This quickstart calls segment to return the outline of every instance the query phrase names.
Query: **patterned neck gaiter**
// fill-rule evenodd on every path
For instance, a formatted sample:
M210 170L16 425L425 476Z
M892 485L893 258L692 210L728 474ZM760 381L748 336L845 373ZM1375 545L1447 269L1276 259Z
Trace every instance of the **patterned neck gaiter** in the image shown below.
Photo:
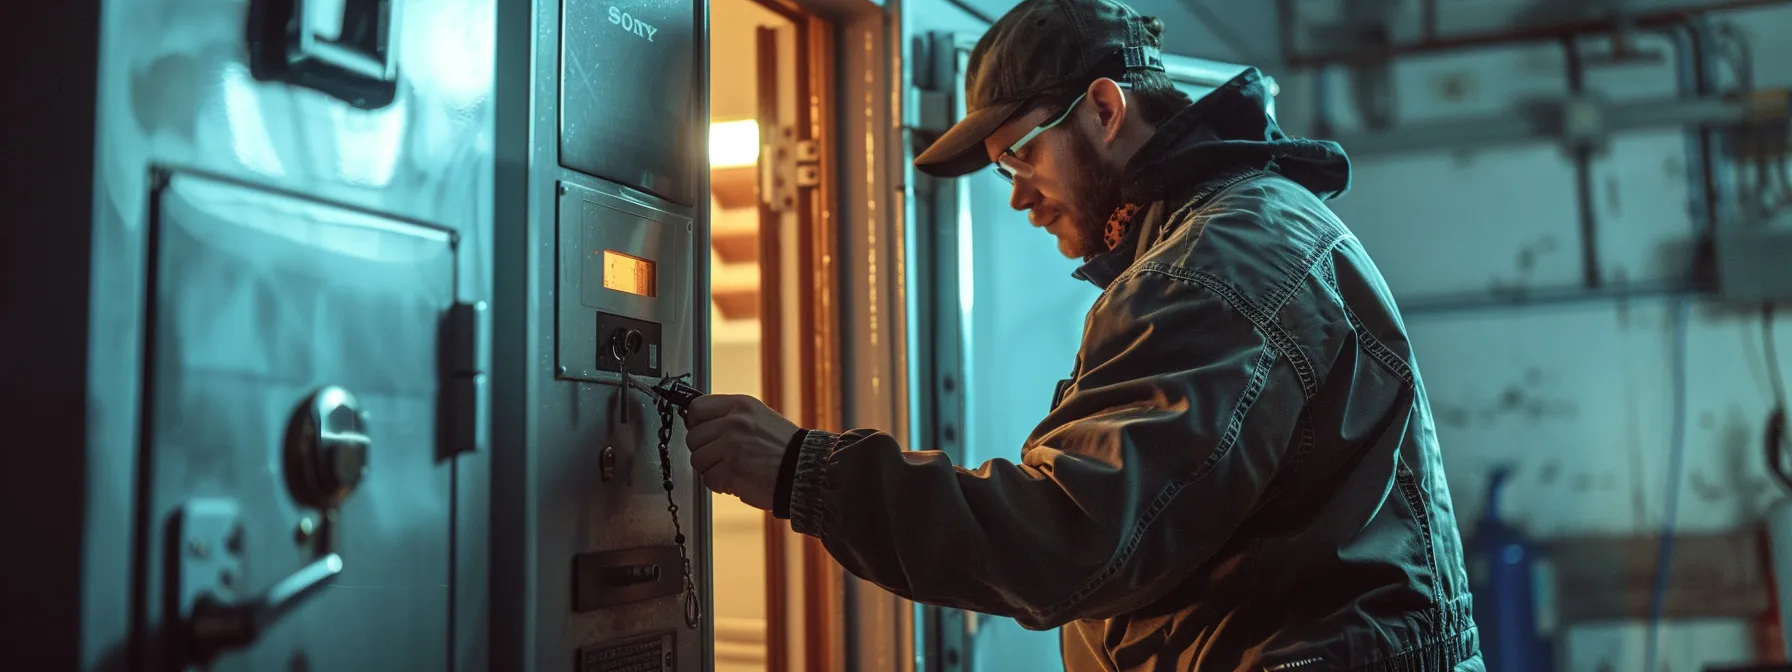
M1107 250L1112 251L1120 245L1131 228L1134 217L1141 208L1140 204L1132 203L1126 203L1115 210L1107 221L1104 233L1104 240Z

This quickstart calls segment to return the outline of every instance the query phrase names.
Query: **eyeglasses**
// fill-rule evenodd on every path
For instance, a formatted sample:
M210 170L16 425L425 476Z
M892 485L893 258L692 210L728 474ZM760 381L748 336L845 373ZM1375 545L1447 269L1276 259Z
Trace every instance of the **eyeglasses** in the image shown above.
M1003 151L996 159L994 169L997 175L1012 184L1016 177L1031 177L1033 168L1031 164L1019 158L1017 152L1023 147L1041 134L1064 122L1087 95L1087 89L1070 103L1063 112L1048 122L1035 128ZM1118 83L1120 89L1127 90L1131 86L1125 83Z

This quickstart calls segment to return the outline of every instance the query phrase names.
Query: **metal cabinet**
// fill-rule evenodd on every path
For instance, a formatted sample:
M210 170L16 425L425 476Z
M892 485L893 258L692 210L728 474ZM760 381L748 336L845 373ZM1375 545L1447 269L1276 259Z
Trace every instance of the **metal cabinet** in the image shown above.
M663 416L646 394L623 384L623 369L648 382L681 375L706 388L708 293L707 62L707 3L697 0L541 0L499 4L497 141L505 156L496 185L494 343L492 527L492 667L507 670L709 670L712 640L708 492L697 483L684 442L684 423L674 415L661 451Z
M493 230L494 0L104 0L45 7L57 21L20 21L61 40L29 69L57 86L36 86L34 104L58 110L29 131L93 150L84 157L14 156L49 173L29 197L55 213L36 224L59 232L34 249L6 245L5 262L66 284L38 289L67 299L8 309L8 319L56 330L76 361L57 361L85 403L76 413L38 417L45 451L67 456L27 502L75 542L47 548L31 562L74 569L47 575L40 594L72 619L45 624L43 639L12 648L27 669L402 670L486 669L489 529L488 328Z
M704 384L707 212L691 205L706 188L706 3L696 1L294 0L97 0L39 5L48 21L16 20L15 27L58 27L42 57L8 73L34 94L28 153L8 157L38 173L7 192L25 245L3 244L9 342L21 344L7 378L6 423L31 429L31 449L0 452L8 515L34 552L10 554L5 595L37 618L21 646L23 669L410 670L707 669L712 628L699 610L708 607L708 497L693 478L679 421L664 454L657 450L661 417L640 393L626 393L606 347L620 326L641 340L628 366L640 375L687 374Z

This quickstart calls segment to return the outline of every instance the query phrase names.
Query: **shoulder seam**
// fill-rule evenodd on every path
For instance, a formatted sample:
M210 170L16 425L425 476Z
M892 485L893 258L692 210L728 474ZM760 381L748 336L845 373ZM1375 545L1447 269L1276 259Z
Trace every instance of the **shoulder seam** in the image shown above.
M1290 361L1301 383L1304 398L1311 399L1317 392L1316 374L1311 364L1292 336L1272 319L1273 313L1267 312L1223 280L1209 273L1191 270L1159 262L1146 262L1122 278L1150 273L1204 288L1212 292L1229 306L1247 318L1252 325L1265 335L1271 346Z

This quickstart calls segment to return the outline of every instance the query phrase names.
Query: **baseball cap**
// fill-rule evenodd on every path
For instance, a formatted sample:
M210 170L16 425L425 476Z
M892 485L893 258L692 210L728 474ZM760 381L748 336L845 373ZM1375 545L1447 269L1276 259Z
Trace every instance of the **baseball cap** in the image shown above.
M1134 70L1164 70L1158 39L1162 24L1114 0L1025 0L1001 17L977 42L968 59L965 93L966 115L915 159L916 168L937 177L959 177L989 165L990 160L982 144L986 138L1018 112L1026 111L1042 96L1081 87L1101 76L1115 77Z

